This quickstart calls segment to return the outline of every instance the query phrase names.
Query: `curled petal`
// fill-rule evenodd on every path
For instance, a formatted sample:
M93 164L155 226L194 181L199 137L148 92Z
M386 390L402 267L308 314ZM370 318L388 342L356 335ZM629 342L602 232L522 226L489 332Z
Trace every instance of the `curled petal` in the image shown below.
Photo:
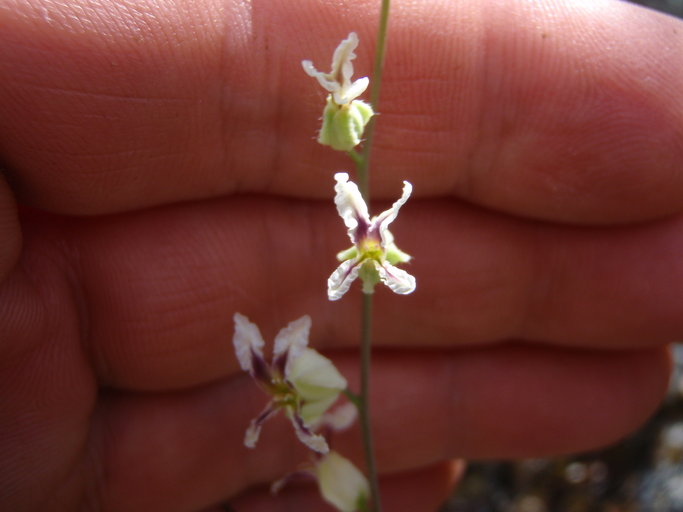
M245 433L244 443L247 448L254 448L259 438L262 425L273 415L277 412L277 409L271 401L259 415L250 422L250 424Z
M340 89L333 93L335 102L339 105L344 105L349 103L362 94L367 88L369 81L367 77L356 80L352 85L351 80L354 70L352 61L356 58L355 50L360 42L355 32L351 32L346 39L341 42L336 49L333 56L331 76L332 74L341 85Z
M337 47L333 55L331 74L338 78L341 78L341 83L347 87L353 74L353 65L351 61L356 58L355 51L359 43L359 38L355 32L351 32Z
M249 321L247 317L236 312L234 316L235 330L233 341L236 355L242 370L250 373L253 377L257 377L257 370L267 364L264 359L262 349L264 345L264 341L257 326Z
M332 301L340 299L349 289L352 283L358 276L360 267L355 260L348 260L341 263L328 279L328 298Z
M386 262L382 265L376 262L376 267L381 281L385 284L395 293L404 295L412 293L416 287L416 281L414 277L403 270L402 270Z
M334 101L339 105L346 105L350 104L365 92L369 84L369 77L361 77L347 87L342 87L340 90L333 93Z
M307 346L311 325L311 318L307 315L291 322L277 334L274 344L273 361L273 366L279 369L285 375L292 360L296 359Z
M305 72L310 76L316 78L319 83L323 88L332 93L338 90L340 86L334 77L330 74L321 72L316 69L313 64L311 60L302 60L302 66Z
M389 224L395 220L401 207L409 198L412 192L412 184L404 180L404 185L402 195L397 201L393 203L392 207L372 219L372 225L370 228L371 231L379 230L380 238L384 244L389 243L384 237L390 237L386 235Z
M306 426L301 417L298 414L292 413L289 416L298 439L309 448L319 453L324 454L329 453L329 447L324 437L318 434L315 434L311 429Z
M366 77L357 80L351 84L351 78L353 74L353 65L351 61L356 58L354 51L359 43L359 39L353 31L349 36L338 45L334 52L330 72L326 73L318 71L310 60L306 60L302 61L302 66L305 72L310 76L315 78L323 88L333 94L334 100L337 105L344 105L349 103L355 99L366 90L369 81Z
M336 173L334 177L337 182L335 186L336 195L334 200L339 214L347 228L349 237L354 244L366 234L370 226L369 212L366 204L356 184L349 181L349 175L346 173Z

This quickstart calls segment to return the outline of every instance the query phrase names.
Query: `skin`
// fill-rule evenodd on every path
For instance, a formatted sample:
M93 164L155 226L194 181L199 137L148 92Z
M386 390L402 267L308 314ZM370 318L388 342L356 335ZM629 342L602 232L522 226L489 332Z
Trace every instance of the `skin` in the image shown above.
M299 67L304 57L325 69L335 45L353 29L360 35L356 76L369 74L377 15L376 2L185 0L177 2L5 0L0 4L0 333L0 509L199 512L228 501L241 511L323 510L312 487L291 486L272 499L266 486L309 458L282 417L266 424L257 451L242 447L243 430L267 399L238 368L230 343L234 311L250 316L269 341L286 323L307 313L313 317L312 346L332 357L351 382L356 383L358 290L336 303L326 301L324 281L336 266L333 255L350 244L332 203L333 171L350 168L347 158L313 142L325 94ZM618 1L436 1L395 3L372 164L372 196L385 202L398 198L403 178L413 182L415 193L391 228L399 246L415 257L407 269L418 278L418 290L408 298L377 290L373 397L378 459L388 511L415 511L405 489L428 511L446 495L456 472L442 461L452 458L537 456L583 450L614 441L636 428L656 407L665 391L669 370L667 344L683 336L683 95L683 23ZM357 430L334 436L334 447L359 462Z

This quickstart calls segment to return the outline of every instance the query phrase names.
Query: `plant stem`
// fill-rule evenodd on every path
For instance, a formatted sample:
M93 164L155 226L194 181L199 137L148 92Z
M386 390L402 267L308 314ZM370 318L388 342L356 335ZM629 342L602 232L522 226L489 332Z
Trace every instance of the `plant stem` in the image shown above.
M383 66L386 49L387 35L390 5L390 0L382 0L381 4L379 25L372 76L370 83L370 103L376 113L377 111L381 87ZM370 119L365 131L365 139L359 159L355 158L358 176L359 185L359 189L367 204L370 198L369 181L369 166L376 115Z
M363 293L361 339L361 382L359 415L363 438L363 445L371 494L372 512L381 512L381 501L379 491L378 475L375 462L369 403L370 377L372 334L372 310L373 298L372 294Z
M371 512L382 512L378 477L374 452L369 401L372 342L372 312L373 298L372 294L363 293L361 337L361 389L359 399L359 413L363 439L363 444L371 495ZM381 87L383 66L386 49L387 34L390 5L390 0L382 0L371 84L370 100L373 110L377 111ZM349 153L356 166L359 189L366 203L370 206L369 166L375 123L375 115L370 120L365 132L366 138L360 153L354 151Z

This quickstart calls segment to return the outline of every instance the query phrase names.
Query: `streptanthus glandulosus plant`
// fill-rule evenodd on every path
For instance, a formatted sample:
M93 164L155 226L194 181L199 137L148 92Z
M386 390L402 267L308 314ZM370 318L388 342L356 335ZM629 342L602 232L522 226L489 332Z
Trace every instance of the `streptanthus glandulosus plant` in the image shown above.
M234 346L241 368L249 373L271 397L265 409L252 421L245 434L245 444L252 449L256 445L263 423L281 409L289 419L299 440L313 451L315 462L302 472L316 479L323 498L341 512L381 512L377 474L372 446L368 400L371 335L371 298L375 286L381 281L397 294L409 294L417 288L415 278L395 265L409 262L411 257L397 247L389 227L412 192L412 185L404 180L402 196L388 209L371 219L367 200L346 172L335 173L335 203L353 245L336 256L342 262L327 280L328 299L335 302L346 293L355 279L361 279L364 298L362 320L361 351L361 392L357 396L346 389L347 382L330 360L307 346L312 321L306 315L292 322L276 336L272 358L269 364L263 356L264 342L257 326L239 313L235 314ZM357 98L368 88L369 80L366 76L352 81L354 53L359 43L357 35L352 31L334 51L331 70L327 73L318 71L309 60L301 61L305 72L316 79L328 93L324 108L318 142L349 154L354 161L367 194L367 153L357 153L354 148L363 142L364 132L374 114L373 106ZM356 408L360 414L363 442L369 479L347 459L335 451L331 451L322 431L346 428L355 418ZM382 61L389 0L383 0L377 61ZM349 396L353 405L353 414L349 415L344 405L329 413L343 390ZM287 481L286 477L273 485L278 489ZM371 122L366 147L370 145L372 128Z

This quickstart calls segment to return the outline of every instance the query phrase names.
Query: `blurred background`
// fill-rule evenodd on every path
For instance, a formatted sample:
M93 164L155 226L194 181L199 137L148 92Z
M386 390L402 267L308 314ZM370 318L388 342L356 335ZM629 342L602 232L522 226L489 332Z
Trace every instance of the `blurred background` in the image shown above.
M471 461L464 478L449 501L440 512L683 512L683 344L674 347L676 365L667 398L653 418L637 432L618 444L599 451L552 459L529 459L507 462L483 462Z
M674 347L676 366L667 398L655 416L637 432L618 444L599 451L552 459L529 459L514 461L470 461L464 478L454 494L440 512L683 512L683 344ZM630 0L635 3L683 18L683 0ZM683 91L672 91L682 95Z
M634 3L639 4L654 9L681 17L683 17L683 0L630 0Z

